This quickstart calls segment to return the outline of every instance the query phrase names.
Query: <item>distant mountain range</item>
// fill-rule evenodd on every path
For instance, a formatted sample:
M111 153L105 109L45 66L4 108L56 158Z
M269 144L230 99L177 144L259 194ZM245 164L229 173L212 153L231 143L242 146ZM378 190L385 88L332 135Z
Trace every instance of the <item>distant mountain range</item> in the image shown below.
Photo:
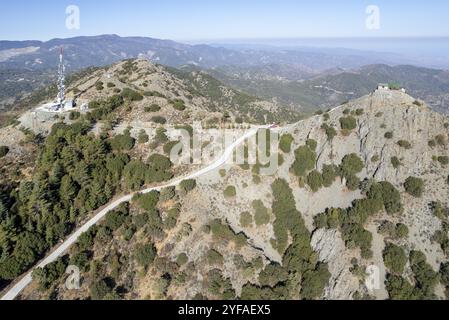
M186 65L207 71L212 75L237 88L264 98L275 98L309 111L363 95L372 90L378 82L396 81L408 88L418 97L424 99L439 111L446 111L447 73L435 70L411 67L389 67L381 64L395 65L409 62L398 55L345 49L293 48L286 48L243 46L231 46L226 48L222 46L184 44L172 41L141 37L120 37L116 35L101 35L92 37L80 37L65 39L54 39L46 42L36 41L0 41L0 109L8 110L21 98L33 91L48 85L54 81L59 51L62 46L65 51L66 65L68 72L72 73L91 66L101 67L126 59L140 57L155 63L178 68Z
M243 47L237 47L233 49L206 45L189 45L172 41L141 37L120 37L116 35L102 35L90 37L80 37L64 39L54 39L46 42L36 41L0 41L0 70L25 68L33 70L38 69L54 68L60 46L66 50L67 67L71 70L78 70L86 67L107 65L128 58L144 57L154 62L175 67L187 64L191 64L206 68L212 68L222 66L257 66L270 64L295 65L301 65L307 68L321 71L335 67L346 68L352 68L374 63L397 63L400 59L395 55L390 55L352 50L329 50L316 48L312 49L289 50L266 47L262 49L254 49Z
M239 69L235 67L209 70L209 73L227 84L246 92L266 99L274 98L285 104L297 105L305 112L313 112L318 108L325 109L365 95L373 91L379 83L395 83L407 89L412 95L425 101L435 110L442 113L449 113L449 72L445 71L406 65L392 66L381 64L375 64L347 71L340 69L328 70L315 77L311 74L304 74L303 80L294 80L282 68L273 66L248 69L248 68Z

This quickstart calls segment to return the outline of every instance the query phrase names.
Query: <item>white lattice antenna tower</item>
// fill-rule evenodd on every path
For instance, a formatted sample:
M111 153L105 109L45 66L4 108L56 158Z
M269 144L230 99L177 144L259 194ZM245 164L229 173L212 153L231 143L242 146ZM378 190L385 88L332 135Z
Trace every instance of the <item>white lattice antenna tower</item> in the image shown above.
M65 69L63 57L64 52L62 47L61 46L60 55L60 59L58 71L58 92L57 101L60 107L62 108L64 107L65 97Z

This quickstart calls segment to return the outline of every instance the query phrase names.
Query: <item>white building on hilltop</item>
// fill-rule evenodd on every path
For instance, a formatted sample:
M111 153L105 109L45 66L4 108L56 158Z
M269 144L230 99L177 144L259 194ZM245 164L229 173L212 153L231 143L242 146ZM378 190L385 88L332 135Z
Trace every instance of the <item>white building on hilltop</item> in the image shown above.
M381 83L380 85L379 83L376 91L380 91L395 90L402 91L400 92L406 93L406 89L404 88L398 89L400 88L391 88L389 84L385 84Z

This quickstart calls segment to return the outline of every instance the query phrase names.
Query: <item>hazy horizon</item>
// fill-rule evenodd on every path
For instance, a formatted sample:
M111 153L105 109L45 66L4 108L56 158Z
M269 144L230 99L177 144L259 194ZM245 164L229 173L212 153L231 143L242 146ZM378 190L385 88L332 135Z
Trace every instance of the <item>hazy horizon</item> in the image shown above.
M142 0L134 0L125 3L117 0L99 0L94 2L85 0L69 1L46 0L35 2L17 0L13 2L2 2L0 13L0 39L11 40L48 40L54 38L64 38L84 35L111 34L148 36L179 41L197 41L201 39L253 39L321 37L444 37L449 36L449 22L446 18L446 14L449 10L449 2L441 0L432 1L431 5L423 1L411 0L404 4L383 0L379 0L373 3L367 1L349 0L343 2L326 0L314 4L309 1L287 0L261 0L214 2L203 0L182 1L178 0L170 0L159 3ZM67 28L66 21L73 11L69 9L75 5L79 15L79 25L75 28ZM367 21L374 16L378 20L371 29L367 25Z

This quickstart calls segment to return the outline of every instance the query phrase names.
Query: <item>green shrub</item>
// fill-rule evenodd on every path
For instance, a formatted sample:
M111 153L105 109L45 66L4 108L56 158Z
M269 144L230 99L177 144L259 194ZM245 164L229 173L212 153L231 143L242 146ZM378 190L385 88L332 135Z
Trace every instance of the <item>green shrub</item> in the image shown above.
M144 94L144 96L151 97L155 97L164 98L166 97L162 94L158 92L154 91L146 91L142 94Z
M144 111L148 113L152 113L157 112L161 110L161 107L160 106L156 104L152 104L151 106L144 107Z
M316 153L313 151L307 146L300 146L295 152L295 158L296 158L292 166L292 170L295 175L298 176L305 176L307 172L314 169L316 164Z
M133 160L126 165L123 171L124 180L126 188L132 190L136 190L142 187L145 182L148 166L144 163L138 160Z
M138 229L140 229L144 227L147 223L149 219L149 216L145 213L141 214L139 214L134 216L133 218L133 222Z
M49 264L43 268L37 268L32 272L32 276L33 280L39 284L39 289L42 291L48 290L51 286L53 284L64 275L67 265L62 259L58 259L58 260L54 262Z
M71 111L69 115L69 120L73 121L79 119L81 117L81 113L80 112L72 111Z
M109 140L109 142L113 150L120 151L128 151L132 149L134 147L135 143L135 139L130 136L130 134L120 134Z
M152 154L148 159L148 170L145 175L147 183L157 183L165 181L172 178L174 176L171 172L172 163L169 158L159 154Z
M134 254L136 261L141 267L147 268L154 260L157 255L157 251L155 247L152 243L148 244L138 244L136 248Z
M99 81L101 82L98 82L95 84L96 90L101 91L104 89L103 82Z
M145 130L141 129L143 130L140 130L138 137L138 143L140 144L144 144L149 142L149 138L148 134L146 134Z
M87 251L83 251L75 254L70 258L70 265L72 265L77 266L80 270L84 272L88 271L90 263L90 255Z
M196 188L197 184L196 185L196 180L192 179L188 179L190 180L185 180L180 183L180 188L185 192L189 192Z
M167 121L164 117L160 116L155 116L151 118L151 121L157 124L159 124L163 125L167 123Z
M447 144L447 136L443 134L439 134L441 135L437 135L435 138L436 143L440 146L446 146Z
M356 175L352 174L346 177L346 186L347 186L349 190L354 191L358 189L360 185L361 181L360 180Z
M311 172L310 172L307 178L307 183L310 187L313 192L316 192L320 190L320 189L323 185L323 178L321 174L317 171L315 170Z
M160 145L165 143L169 141L169 140L166 134L167 130L161 127L156 129L156 134L151 145L152 148L156 148Z
M186 253L182 253L178 255L177 260L177 264L180 266L182 266L186 264L189 260L189 259Z
M9 147L5 146L0 146L0 158L2 158L6 156L9 152Z
M121 93L121 96L125 99L132 101L139 101L143 100L143 96L139 93L129 88L124 88Z
M396 157L392 157L391 160L391 162L394 168L397 169L401 166L401 164L400 160Z
M449 157L447 156L440 156L437 158L438 162L444 166L448 165L449 163Z
M268 265L260 272L259 277L259 282L262 286L266 286L273 287L279 282L286 281L288 278L288 270L280 265L276 263L271 263Z
M118 230L124 223L129 215L129 210L127 205L121 205L120 207L115 210L110 212L106 215L104 225L111 230L114 231Z
M279 147L282 152L286 153L290 153L291 151L291 146L294 141L294 139L292 135L288 134L281 136Z
M407 257L403 249L391 243L388 243L383 252L383 257L385 265L392 273L401 275L404 271L405 266L407 262Z
M338 175L337 172L338 168L337 168L333 165L324 165L323 168L322 172L323 186L325 187L329 187L333 184L335 180Z
M269 223L271 219L270 214L267 208L266 208L261 200L254 200L252 204L253 208L255 211L254 217L256 225L258 226L265 225Z
M407 226L401 223L399 223L396 225L395 232L395 236L400 239L405 238L408 236L409 232L409 230Z
M327 124L323 124L321 128L325 131L326 135L327 135L328 141L333 141L333 140L337 135L337 131L332 127Z
M361 251L362 258L366 259L370 259L372 256L371 246L372 242L372 234L368 231L364 229L362 225L353 223L349 223L347 224L343 224L341 228L343 240L345 241L347 247L349 248L360 247Z
M207 288L210 293L216 298L222 300L235 300L235 291L232 286L230 279L225 279L222 274L221 270L216 269L209 271L206 278L207 282Z
M443 205L440 201L436 202L433 202L430 204L433 214L441 220L443 220L443 221L449 218L449 208L444 206Z
M243 233L235 234L233 230L231 229L229 225L225 224L223 224L220 220L216 219L217 220L212 221L210 225L210 229L212 233L215 240L219 240L221 241L223 240L229 242L229 241L233 241L238 248L242 247L243 246L247 243L247 239L245 235Z
M184 101L180 99L175 99L177 100L171 101L171 103L174 109L180 111L184 111L186 108L185 103Z
M210 266L211 265L223 265L224 261L224 259L222 255L217 251L213 249L212 249L208 251L207 256L207 260Z
M441 278L441 282L444 286L449 287L449 262L447 262L441 264L440 272Z
M137 204L139 207L147 211L153 211L157 205L160 199L160 195L158 191L154 191L144 194L139 194L141 193L136 194L132 199L133 203Z
M224 196L227 198L232 198L236 197L236 188L233 186L228 186L224 191Z
M412 148L412 147L411 143L405 140L399 140L397 143L399 146L403 148L408 150Z
M355 129L357 126L357 121L354 117L350 116L346 117L344 117L340 118L340 122L341 128L342 130L346 130L350 131Z
M251 226L253 222L253 218L250 212L242 212L240 218L240 224L243 228L247 228Z
M362 171L364 167L364 163L363 162L357 154L349 154L344 157L340 166L340 170L343 176L347 178L357 174L361 172Z
M328 284L331 275L328 269L327 265L319 263L315 270L310 270L304 273L301 287L301 295L303 299L307 300L311 300L319 298L323 293L323 291Z
M316 151L318 143L316 143L318 142L312 139L308 139L306 142L306 144L312 151Z
M100 280L93 283L90 288L90 296L92 300L96 301L105 299L106 297L112 293L112 289L110 288L105 280Z
M378 232L386 237L388 237L394 239L402 239L407 238L408 234L409 234L409 230L407 226L401 223L399 223L395 225L391 222L389 221L384 221L380 226L378 230Z
M386 139L393 139L393 136L394 138L393 132L386 132L384 136Z
M117 86L113 83L111 82L108 82L107 85L108 88L112 88Z
M419 299L415 294L414 288L409 282L409 281L397 275L388 274L386 280L386 289L388 293L391 300L414 300Z
M421 197L424 191L424 182L422 179L414 177L410 177L405 181L404 185L406 192L415 197Z
M435 287L439 284L440 280L440 275L436 272L433 269L427 262L425 254L419 251L410 251L410 262L411 268L413 272L416 283L416 287L415 289L420 299L433 300L437 298L435 294Z
M367 194L368 198L382 202L387 213L392 214L400 213L402 211L401 196L399 191L389 182L385 181L373 184Z

